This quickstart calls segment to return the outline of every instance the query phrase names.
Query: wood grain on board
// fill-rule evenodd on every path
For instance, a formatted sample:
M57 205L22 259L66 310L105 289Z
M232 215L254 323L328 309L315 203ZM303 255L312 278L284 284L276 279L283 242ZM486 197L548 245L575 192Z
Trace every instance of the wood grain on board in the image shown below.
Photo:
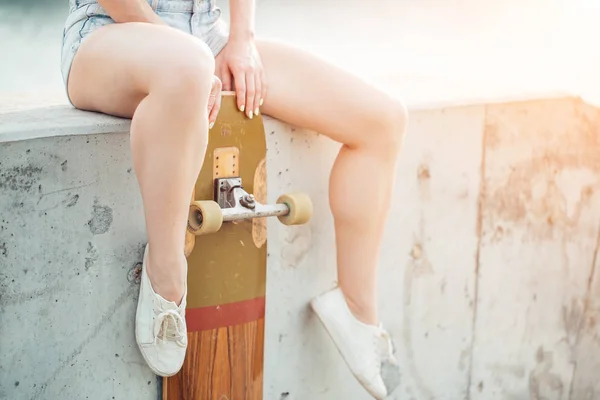
M264 318L249 323L196 332L192 332L188 334L189 341L188 354L182 373L166 381L163 385L163 399L192 400L221 400L225 399L254 400L262 399L263 373Z

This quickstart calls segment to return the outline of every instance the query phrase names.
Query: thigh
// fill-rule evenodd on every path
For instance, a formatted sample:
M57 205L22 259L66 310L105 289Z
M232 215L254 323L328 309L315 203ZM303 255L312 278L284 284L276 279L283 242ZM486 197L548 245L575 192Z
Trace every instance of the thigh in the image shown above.
M336 141L349 145L358 145L367 140L383 126L388 126L396 119L404 117L405 111L401 102L357 76L314 55L288 44L267 40L258 40L257 45L265 70L268 89L261 112L295 125L311 129L324 134Z
M130 118L142 99L148 95L153 84L159 80L178 79L176 65L198 65L198 63L214 63L213 57L208 48L202 41L186 33L167 26L143 23L119 23L102 27L87 36L74 57L68 79L68 91L71 101L77 108Z

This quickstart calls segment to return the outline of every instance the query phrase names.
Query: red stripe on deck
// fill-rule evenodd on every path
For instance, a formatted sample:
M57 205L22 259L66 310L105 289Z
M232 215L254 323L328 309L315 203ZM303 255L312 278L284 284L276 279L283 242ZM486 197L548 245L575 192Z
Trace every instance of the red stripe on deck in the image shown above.
M188 332L192 332L216 329L217 328L243 324L255 321L265 316L265 297L214 306L203 307L199 308L190 308L186 309L186 320Z

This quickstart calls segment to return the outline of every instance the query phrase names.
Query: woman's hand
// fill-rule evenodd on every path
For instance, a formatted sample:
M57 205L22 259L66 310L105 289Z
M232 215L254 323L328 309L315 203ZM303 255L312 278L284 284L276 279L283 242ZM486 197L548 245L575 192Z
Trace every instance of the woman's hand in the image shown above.
M221 94L222 84L217 76L213 76L212 86L208 102L209 129L212 129L217 118L220 109L221 103Z
M264 71L261 60L253 40L249 39L234 39L230 38L229 42L217 56L215 60L216 64L216 73L223 83L223 90L230 91L235 89L237 100L237 107L250 118L259 113L259 108L262 104L266 93L267 88Z

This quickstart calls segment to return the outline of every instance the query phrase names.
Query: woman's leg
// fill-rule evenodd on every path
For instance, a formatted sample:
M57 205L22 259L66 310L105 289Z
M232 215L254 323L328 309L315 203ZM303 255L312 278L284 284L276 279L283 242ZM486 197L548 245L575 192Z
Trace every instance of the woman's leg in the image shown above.
M402 144L407 118L405 107L398 101L348 73L290 45L268 41L260 41L256 44L264 66L269 88L262 107L262 112L295 125L305 127L326 135L343 145L333 167L330 179L330 204L335 223L339 285L353 314L362 322L373 325L378 323L376 302L377 268L381 240L392 193L397 158Z
M169 27L137 23L108 25L91 34L81 46L74 60L68 84L70 97L76 107L123 117L132 118L131 135L132 157L142 196L149 243L148 275L156 292L166 299L180 303L186 284L186 262L183 252L190 196L203 159L207 143L208 121L207 107L214 70L214 59L208 48L198 39Z
M129 23L108 25L92 33L81 46L73 62L68 85L71 100L77 108L132 118L131 133L131 147L134 165L142 196L149 244L144 257L135 326L136 341L145 360L155 373L162 376L171 376L179 371L184 361L187 344L187 331L185 320L187 264L184 254L184 244L190 198L194 184L200 170L207 143L209 98L211 93L220 96L220 85L213 85L214 59L206 45L192 36L168 27L148 24Z
M377 269L381 242L393 188L397 158L402 144L407 118L405 107L397 100L346 72L292 46L270 41L259 41L257 45L265 70L268 89L261 112L293 124L317 131L343 144L330 175L330 203L335 225L339 287L321 295L312 301L312 305L352 372L369 393L376 399L385 399L398 385L401 379L390 336L379 324L376 305Z

